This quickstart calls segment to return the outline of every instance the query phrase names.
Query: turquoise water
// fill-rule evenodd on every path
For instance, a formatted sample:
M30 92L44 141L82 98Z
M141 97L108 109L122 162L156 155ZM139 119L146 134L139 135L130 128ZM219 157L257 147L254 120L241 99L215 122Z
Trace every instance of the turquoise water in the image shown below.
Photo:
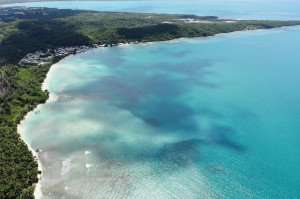
M272 199L277 198L296 199L300 198L299 186L300 182L300 95L298 91L300 68L300 27L292 27L273 30L231 33L210 38L188 39L120 47L94 49L82 54L68 57L52 67L46 80L47 88L51 94L51 100L40 107L25 120L22 132L26 141L34 148L43 150L39 155L43 168L42 189L44 199L101 199L157 199Z
M43 150L40 156L44 170L42 183L44 194L52 198L112 198L258 198L299 198L300 160L299 140L300 120L300 94L298 90L299 73L300 27L267 31L261 31L223 35L208 39L179 40L171 42L92 50L86 53L66 58L51 69L47 82L53 99L42 107L31 117L27 118L24 131L26 138L34 148L39 148Z

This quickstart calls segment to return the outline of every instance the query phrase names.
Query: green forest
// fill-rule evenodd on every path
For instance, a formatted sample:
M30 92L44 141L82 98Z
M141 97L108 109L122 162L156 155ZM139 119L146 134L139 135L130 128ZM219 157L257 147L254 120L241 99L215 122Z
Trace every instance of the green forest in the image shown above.
M18 66L12 65L7 65L0 68L0 87L6 88L5 95L3 90L0 99L0 154L0 198L13 198L28 199L33 198L33 192L34 188L32 185L38 181L37 176L39 172L37 168L37 163L24 142L20 138L19 134L17 132L17 126L23 118L25 114L32 110L39 104L45 102L48 97L47 92L40 91L41 85L50 66L23 68L18 68Z

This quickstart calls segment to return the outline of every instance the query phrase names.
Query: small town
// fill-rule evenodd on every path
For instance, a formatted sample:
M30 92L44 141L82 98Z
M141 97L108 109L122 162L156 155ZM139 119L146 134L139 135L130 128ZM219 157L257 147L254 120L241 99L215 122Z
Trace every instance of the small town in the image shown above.
M43 51L39 51L32 53L27 54L24 58L19 61L18 65L23 67L26 66L35 65L42 66L40 65L50 64L53 60L55 58L62 58L67 56L71 54L81 53L91 48L90 46L77 46L73 47L59 48L52 50L54 49L50 49Z
M136 44L140 43L137 41L133 41L135 42L120 43L100 44L95 44L87 46L87 45L68 47L62 47L55 49L49 49L42 51L37 51L33 53L29 53L23 58L18 62L18 65L22 67L31 66L41 66L47 64L51 64L55 58L60 59L61 59L69 55L74 54L82 53L92 48L109 47L118 46L122 46L132 44Z

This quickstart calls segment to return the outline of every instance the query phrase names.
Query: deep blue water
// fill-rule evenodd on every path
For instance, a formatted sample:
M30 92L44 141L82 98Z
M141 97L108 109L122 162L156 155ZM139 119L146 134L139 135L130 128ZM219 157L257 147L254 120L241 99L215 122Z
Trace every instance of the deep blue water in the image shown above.
M41 106L25 120L23 133L26 140L32 147L41 149L40 158L44 169L42 181L42 190L45 198L91 198L120 198L204 199L208 198L227 199L270 199L279 198L296 199L300 198L299 186L300 182L300 94L298 90L300 71L300 27L293 27L272 30L232 33L211 38L187 39L149 44L132 45L125 47L103 48L93 50L67 58L53 66L46 81L47 87L51 94L51 100L46 104ZM291 10L296 9L289 3Z

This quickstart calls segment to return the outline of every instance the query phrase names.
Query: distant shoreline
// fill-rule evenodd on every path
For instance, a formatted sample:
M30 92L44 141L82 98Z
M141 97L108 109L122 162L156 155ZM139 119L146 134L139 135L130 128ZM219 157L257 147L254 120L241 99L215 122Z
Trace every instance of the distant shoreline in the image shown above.
M94 44L87 46L75 46L63 47L55 49L47 49L49 50L47 51L52 50L55 52L61 50L66 51L66 53L62 55L55 55L55 53L48 54L50 58L51 57L46 64L50 64L51 66L55 64L65 58L71 55L74 55L86 52L92 49L102 48L117 47L127 46L134 45L139 45L155 43L162 42L170 42L178 40L187 39L197 39L204 38L202 39L214 38L223 35L227 35L231 34L248 32L259 31L266 31L269 29L254 29L252 30L240 30L234 31L227 33L220 33L210 36L188 37L183 37L166 40L148 41L139 41L124 43L99 44ZM30 53L27 55L22 59L20 61L18 65L22 66L31 65L39 65L43 64L43 63L47 57L45 58L41 61L39 56L36 56L36 59L33 59L32 62L26 63L22 63L22 60L26 60L26 58L29 55L33 56L42 52L40 51L36 51L38 52ZM272 30L288 28L293 27L300 27L300 25L296 25L294 26L284 26L276 28L272 28ZM52 59L56 61L53 62ZM70 49L72 50L67 50Z
M3 0L1 1L0 2L0 6L2 5L6 5L18 3L28 3L41 2L62 1L75 1L73 0ZM95 1L117 1L115 0L92 0ZM80 1L87 1L89 0L78 0ZM77 0L75 0L77 1L79 1Z

